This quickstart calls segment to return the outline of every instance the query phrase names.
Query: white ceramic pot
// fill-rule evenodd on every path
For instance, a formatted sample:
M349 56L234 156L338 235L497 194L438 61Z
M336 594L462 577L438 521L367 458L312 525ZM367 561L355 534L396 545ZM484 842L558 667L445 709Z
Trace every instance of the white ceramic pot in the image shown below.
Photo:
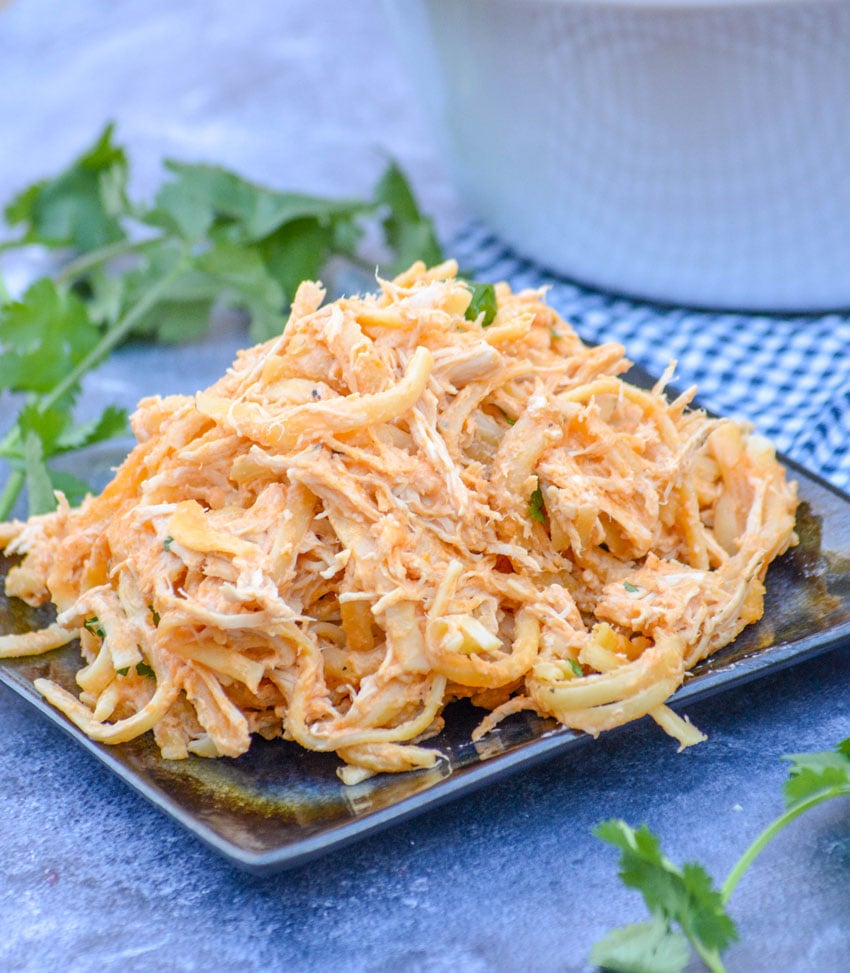
M850 0L384 0L395 32L470 208L520 252L558 272L591 285L647 299L718 308L793 311L850 307Z

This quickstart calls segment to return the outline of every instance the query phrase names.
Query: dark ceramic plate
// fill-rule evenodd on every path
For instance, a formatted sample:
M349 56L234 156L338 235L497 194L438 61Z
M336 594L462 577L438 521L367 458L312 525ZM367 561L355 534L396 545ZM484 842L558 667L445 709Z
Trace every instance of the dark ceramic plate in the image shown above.
M39 658L0 661L0 679L63 729L137 791L235 864L255 873L267 873L291 867L555 753L592 744L591 738L528 714L517 714L475 745L469 737L482 712L455 703L446 710L446 729L432 744L446 754L447 760L429 771L380 776L353 787L344 787L334 774L339 761L333 755L308 752L289 742L256 740L248 753L237 759L162 761L149 735L127 744L108 748L91 741L40 697L32 685L37 677L49 677L72 690L79 652L71 645ZM801 544L779 559L768 571L765 616L734 642L694 670L672 700L674 707L808 659L850 639L850 498L789 461L803 501L797 518ZM41 624L35 612L0 595L0 631L23 631ZM1 577L9 562L0 562Z

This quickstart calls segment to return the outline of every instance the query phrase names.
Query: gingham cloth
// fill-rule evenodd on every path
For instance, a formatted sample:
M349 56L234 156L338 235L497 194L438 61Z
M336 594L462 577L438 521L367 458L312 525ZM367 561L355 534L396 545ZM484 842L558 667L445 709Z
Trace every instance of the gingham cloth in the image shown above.
M641 303L588 289L560 278L518 256L480 225L470 225L454 238L450 250L463 270L478 280L505 280L515 289L549 286L547 302L569 321L584 340L591 342L618 341L625 346L628 357L654 375L660 375L672 359L678 362L672 384L682 389L697 384L700 403L719 414L750 421L774 442L778 449L845 491L850 490L850 314L778 315L704 312Z

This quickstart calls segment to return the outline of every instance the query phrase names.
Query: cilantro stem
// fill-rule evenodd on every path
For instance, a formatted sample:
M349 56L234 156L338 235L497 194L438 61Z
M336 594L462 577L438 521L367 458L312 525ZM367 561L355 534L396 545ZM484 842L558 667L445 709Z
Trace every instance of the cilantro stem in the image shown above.
M49 393L38 399L37 408L43 412L51 408L89 371L101 362L107 355L133 328L142 317L157 303L172 283L184 269L185 257L179 260L169 273L156 282L131 309L105 332L98 343ZM0 521L7 519L26 481L24 472L13 469L0 496ZM8 432L1 443L5 449L20 442L20 429L17 425Z
M735 865L722 886L721 894L725 905L743 875L757 856L776 834L800 815L823 801L840 796L850 796L850 785L837 785L818 792L796 804L770 824L750 845Z
M726 969L717 951L715 950L708 950L695 938L689 937L690 942L698 954L712 973L726 973Z
M26 478L23 470L13 470L10 474L0 496L0 522L8 520L15 503L25 483Z
M184 269L184 259L180 259L170 271L148 290L145 294L128 312L106 331L95 347L46 395L38 403L39 411L45 411L53 405L78 382L83 375L94 367L118 344L122 341L138 322L159 300Z
M73 280L92 268L121 256L142 252L147 248L162 241L165 235L158 235L149 239L131 241L125 240L88 252L69 262L55 276L56 283L66 283Z

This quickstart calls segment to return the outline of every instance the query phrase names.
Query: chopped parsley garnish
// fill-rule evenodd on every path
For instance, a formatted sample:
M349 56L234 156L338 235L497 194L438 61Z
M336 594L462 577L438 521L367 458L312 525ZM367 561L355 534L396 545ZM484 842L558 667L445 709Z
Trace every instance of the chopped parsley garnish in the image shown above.
M100 624L97 616L93 616L83 621L84 628L102 640L105 639L106 635L105 631Z
M126 676L129 672L129 667L123 667L115 671L119 674L117 675Z
M160 614L157 611L151 604L148 607L151 614L153 623L156 628L159 625L161 618Z
M582 667L578 661L573 659L567 659L567 663L575 676L579 677L583 676L583 671Z
M163 546L165 551L170 551L174 539L170 535L165 538L163 542Z
M633 593L637 592L640 590L638 586L628 581L624 581L623 585L626 591Z
M155 678L155 672L150 666L143 662L141 662L136 665L136 671L138 675L151 678Z
M539 523L546 524L546 513L542 491L539 484L532 493L529 500L528 511L529 517Z

